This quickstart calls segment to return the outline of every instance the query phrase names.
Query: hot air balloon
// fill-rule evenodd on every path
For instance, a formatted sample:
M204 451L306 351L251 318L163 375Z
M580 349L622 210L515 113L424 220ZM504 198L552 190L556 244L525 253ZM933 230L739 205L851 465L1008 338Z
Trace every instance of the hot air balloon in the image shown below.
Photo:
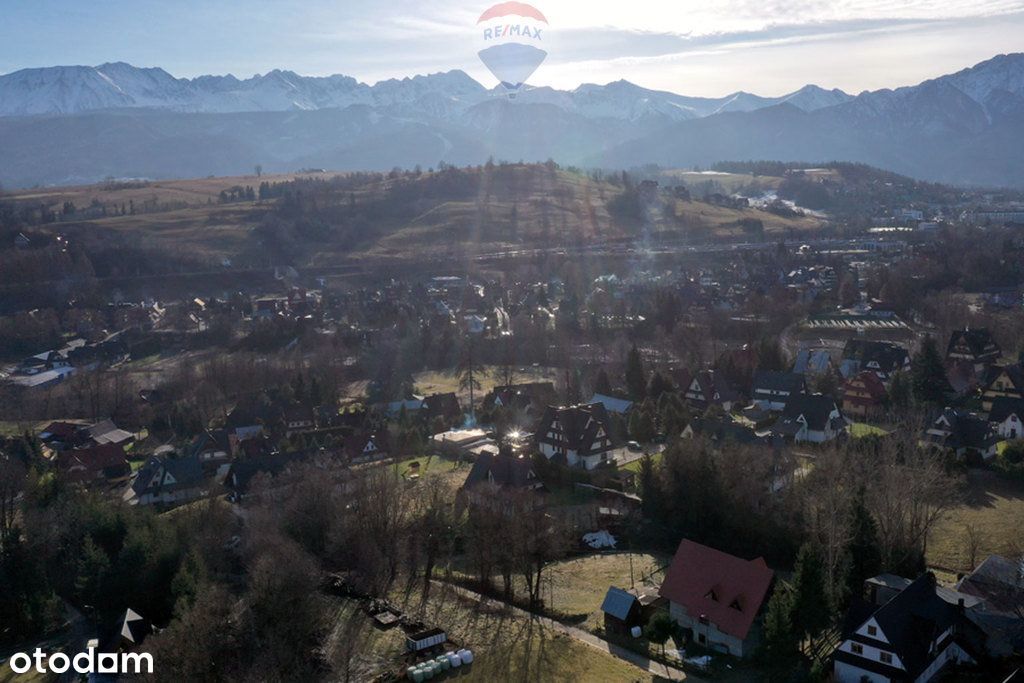
M482 14L477 25L480 48L477 54L483 63L513 97L516 93L546 58L548 53L544 48L548 22L542 13L530 5L515 0L494 5Z

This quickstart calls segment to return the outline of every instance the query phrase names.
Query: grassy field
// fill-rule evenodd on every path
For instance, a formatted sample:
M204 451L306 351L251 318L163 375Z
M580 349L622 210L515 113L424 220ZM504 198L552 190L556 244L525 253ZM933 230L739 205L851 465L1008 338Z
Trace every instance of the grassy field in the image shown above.
M850 436L854 438L861 438L869 436L884 436L889 433L882 428L865 423L854 423L850 425Z
M970 569L970 551L973 537L977 545L976 561L980 562L989 554L1016 554L1024 551L1024 483L998 479L991 472L973 471L969 475L969 487L965 503L948 513L930 536L927 555L928 563L954 570L965 571Z
M456 370L452 370L420 372L414 376L415 389L418 394L427 395L438 393L456 392L461 398L468 398L468 391L459 390L459 382ZM515 382L520 383L548 381L555 383L560 375L556 368L536 367L522 367L517 369L515 376ZM482 366L475 376L482 388L475 393L476 399L481 400L491 389L502 383L495 366Z
M643 458L640 458L629 463L621 467L620 469L636 473L640 472L643 460ZM664 451L652 454L651 455L652 462L656 465L660 463L663 457Z
M579 626L591 631L604 624L600 607L608 587L615 586L627 589L631 587L630 570L630 554L623 552L610 554L592 555L560 562L547 569L551 585L550 597L546 590L544 599L549 599L549 607L557 612L581 618ZM637 587L643 584L643 577L654 575L653 585L658 585L663 577L660 569L670 561L670 557L641 553L632 553L633 579Z
M425 601L418 590L393 594L391 599L409 613L418 615L425 623L445 628L450 641L474 651L475 663L445 677L462 681L594 681L600 683L654 680L649 674L625 662L587 646L531 620L495 607L483 608L436 585ZM355 609L353 602L341 600L336 613L334 661L348 648L357 653L352 659L354 680L368 680L383 671L402 671L410 662L404 655L404 639L400 629L381 631L371 625L369 619Z
M414 474L419 474L419 476L445 474L461 469L468 470L469 465L450 458L439 455L430 455L411 458L397 462L393 466L398 473L406 478ZM418 468L413 467L414 463L418 463Z

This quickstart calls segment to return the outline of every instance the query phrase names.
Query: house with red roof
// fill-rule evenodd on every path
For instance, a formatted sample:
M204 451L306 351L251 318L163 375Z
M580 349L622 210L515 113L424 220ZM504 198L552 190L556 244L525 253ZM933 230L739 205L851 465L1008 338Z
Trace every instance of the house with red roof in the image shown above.
M876 417L883 412L888 400L888 392L875 371L866 370L858 373L845 382L842 392L842 410L845 414L860 418L869 418Z
M131 469L125 452L121 444L100 444L84 448L70 449L60 452L57 457L57 469L69 481L86 485L97 483L113 484L127 481L131 474Z
M745 560L684 538L679 546L659 591L660 595L668 600L670 617L681 627L687 638L709 648L738 657L750 657L762 641L762 613L772 587L774 574L762 558Z

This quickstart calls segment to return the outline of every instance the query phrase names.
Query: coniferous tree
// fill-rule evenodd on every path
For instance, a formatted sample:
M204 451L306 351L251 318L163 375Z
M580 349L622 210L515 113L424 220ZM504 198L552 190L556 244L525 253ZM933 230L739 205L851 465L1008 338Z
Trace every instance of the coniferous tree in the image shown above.
M877 525L866 504L863 490L861 490L854 501L850 516L850 540L846 550L845 595L843 599L847 601L860 594L865 580L877 575L882 569L882 564Z
M808 638L813 643L829 625L831 614L825 582L822 559L816 546L808 542L801 546L794 569L793 586L794 592L793 625L797 633Z
M761 654L767 666L770 681L784 680L791 675L799 653L799 638L795 631L793 622L794 602L792 591L785 585L780 582L775 588L766 608L764 620L764 637Z
M611 395L612 387L607 374L603 368L599 370L599 371L595 380L594 389L594 393L605 395Z
M934 338L928 336L923 341L920 351L913 357L911 372L911 383L914 399L921 403L938 405L944 402L946 393L950 388L943 363Z
M640 352L634 344L627 357L625 376L627 388L632 399L636 401L641 400L645 397L647 381L642 359Z

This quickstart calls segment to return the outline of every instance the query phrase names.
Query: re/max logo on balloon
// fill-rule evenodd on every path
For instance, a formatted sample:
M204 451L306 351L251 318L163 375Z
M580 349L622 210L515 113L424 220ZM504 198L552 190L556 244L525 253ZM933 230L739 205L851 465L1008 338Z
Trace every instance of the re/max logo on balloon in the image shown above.
M516 25L515 24L483 29L483 35L484 40L496 40L508 37L525 37L537 40L541 40L541 28L533 27L526 25Z
M484 11L477 22L478 56L491 73L495 76L510 95L514 96L547 57L549 53L540 46L545 37L548 24L546 17L536 8L523 2L511 1L497 4Z

